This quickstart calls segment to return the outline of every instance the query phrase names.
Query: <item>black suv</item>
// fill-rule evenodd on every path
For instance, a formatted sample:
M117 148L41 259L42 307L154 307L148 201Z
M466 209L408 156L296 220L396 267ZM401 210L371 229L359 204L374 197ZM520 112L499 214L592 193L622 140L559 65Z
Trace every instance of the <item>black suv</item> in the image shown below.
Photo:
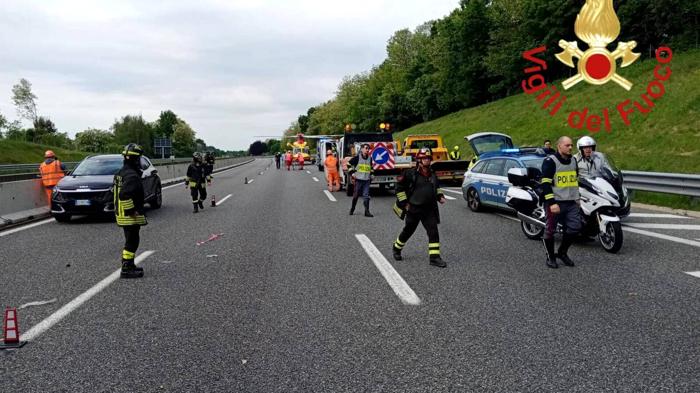
M114 176L121 168L123 164L123 156L116 154L109 155L98 155L87 157L68 175L61 179L56 186L52 195L51 212L54 218L60 222L66 222L70 220L72 215L96 215L113 214L114 209L112 184ZM141 157L140 165L143 172L142 179L144 190L145 202L155 209L160 208L162 201L162 194L161 181L154 166L147 157Z

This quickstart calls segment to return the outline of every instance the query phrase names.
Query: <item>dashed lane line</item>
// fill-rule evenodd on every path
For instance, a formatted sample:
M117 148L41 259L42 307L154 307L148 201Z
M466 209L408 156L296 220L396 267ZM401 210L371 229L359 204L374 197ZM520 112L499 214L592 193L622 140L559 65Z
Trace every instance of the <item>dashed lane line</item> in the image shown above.
M644 230L631 227L625 225L624 231L635 233L647 236L652 237L658 238L692 246L700 247L700 241L695 241L687 239L677 237Z
M336 198L327 190L323 190L326 195L330 201L335 202L337 202Z
M462 192L461 191L451 190L453 189L442 188L443 191L445 191L457 194L462 195Z
M319 179L316 177L312 177L315 182L319 182Z
M47 219L30 224L15 228L7 230L0 232L0 237L6 236L14 233L18 232L38 226L46 224L53 222L55 222L55 218L50 218L48 219Z
M216 206L222 205L221 204L232 196L232 194L229 194L223 198L216 203Z
M700 278L700 271L695 271L691 272L685 272L685 273L695 277Z
M249 179L247 184L250 184L254 182L256 180L254 179Z
M312 173L308 170L306 170L307 175L308 174L310 174Z
M448 195L444 195L445 199L450 200L456 200L457 198L452 197Z
M21 335L21 340L26 341L32 341L86 302L106 288L115 281L119 279L121 270L120 268L101 281L65 305L45 319L30 329L25 333ZM154 253L154 250L145 251L135 258L135 262L137 265Z
M680 230L692 230L696 231L700 230L700 225L673 224L666 224L644 223L624 223L624 226L637 228L644 229L657 229Z
M650 218L665 218L686 219L693 219L690 217L671 214L649 213L631 213L627 216L629 217Z
M363 234L356 234L355 236L370 258L395 293L405 305L421 305L421 300L381 253L367 236Z

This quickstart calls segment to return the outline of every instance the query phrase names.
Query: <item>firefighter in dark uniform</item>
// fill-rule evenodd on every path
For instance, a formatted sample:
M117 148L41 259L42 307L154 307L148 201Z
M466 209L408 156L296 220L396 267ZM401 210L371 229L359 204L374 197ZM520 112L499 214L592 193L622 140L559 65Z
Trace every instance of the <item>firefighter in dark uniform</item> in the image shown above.
M207 196L206 187L207 176L205 166L200 153L197 152L193 154L193 160L187 170L187 176L185 181L186 187L189 187L192 199L193 207L193 213L198 213L200 209L204 210L204 202Z
M428 250L430 264L439 267L446 267L446 263L441 259L438 226L440 221L438 203L445 204L445 197L439 186L437 177L430 168L432 153L429 148L421 148L416 156L417 162L417 167L406 170L397 185L397 201L394 207L395 211L400 218L405 219L405 225L395 242L393 246L393 256L396 261L402 260L401 251L420 223L426 228L429 241Z
M574 262L569 257L567 252L581 228L580 203L580 197L578 183L578 169L576 159L572 156L573 142L571 138L564 136L558 140L556 153L548 156L542 163L542 187L545 200L546 226L543 240L547 253L546 265L551 268L558 268L557 257L567 266L574 266ZM563 238L557 253L554 253L554 234L558 222L564 226Z
M122 254L121 278L137 278L143 276L143 268L136 266L134 261L136 251L139 245L140 239L139 235L140 227L147 224L144 212L144 190L141 180L142 172L140 166L140 161L143 151L139 145L132 143L126 145L122 153L124 157L123 168L114 176L113 185L113 193L115 212L117 225L122 226L125 237L125 242Z
M215 159L214 154L210 152L206 152L204 156L204 161L205 175L207 182L208 185L210 185L213 177L212 173L213 174Z

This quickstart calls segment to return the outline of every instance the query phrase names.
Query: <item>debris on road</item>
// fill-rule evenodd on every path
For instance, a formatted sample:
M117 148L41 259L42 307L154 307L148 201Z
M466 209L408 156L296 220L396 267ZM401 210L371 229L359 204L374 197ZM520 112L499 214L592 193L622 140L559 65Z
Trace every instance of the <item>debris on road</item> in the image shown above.
M197 242L196 245L199 246L201 245L212 241L218 239L222 236L223 236L223 233L218 233L220 234L213 234L206 240Z

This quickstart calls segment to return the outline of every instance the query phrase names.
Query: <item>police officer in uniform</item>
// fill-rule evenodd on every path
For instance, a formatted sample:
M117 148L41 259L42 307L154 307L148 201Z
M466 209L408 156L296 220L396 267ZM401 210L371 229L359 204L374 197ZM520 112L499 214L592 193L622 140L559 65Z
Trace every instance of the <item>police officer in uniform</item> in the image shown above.
M574 266L574 262L569 257L567 252L581 228L580 203L580 197L578 183L578 171L576 159L572 156L573 140L565 135L558 140L556 153L545 158L542 165L542 186L544 193L546 217L546 226L543 240L547 253L546 265L551 268L558 268L557 257L567 266ZM564 226L563 238L557 253L554 253L554 234L558 222Z
M582 177L596 177L602 175L602 168L604 164L603 157L601 153L596 152L596 142L591 136L584 136L577 141L577 148L579 152L575 157L577 161L579 175Z
M207 196L206 187L207 176L205 167L202 161L202 157L200 153L197 152L193 154L193 160L187 170L187 176L185 182L186 186L189 187L192 198L193 206L193 213L198 213L200 209L204 209L203 201L205 201Z
M432 154L429 148L420 148L416 156L418 162L417 167L406 170L397 185L397 200L394 209L397 214L405 219L405 226L397 238L393 246L393 258L398 261L402 259L401 251L420 223L422 223L427 232L429 242L428 249L430 265L440 267L446 267L446 263L441 259L438 226L440 221L438 203L445 204L445 197L439 186L437 177L430 168Z
M451 160L461 160L461 154L459 150L459 146L455 145L453 149L453 151L451 151L449 155Z
M134 260L136 251L139 245L140 239L139 233L140 227L147 224L144 212L144 190L141 180L142 172L140 166L140 161L143 151L139 145L132 143L126 145L122 153L124 157L123 168L114 176L113 185L113 194L116 219L117 225L123 227L125 242L122 254L121 278L137 278L143 276L143 268L136 266Z
M361 145L360 153L356 156L350 159L348 165L349 171L349 175L355 178L354 191L351 208L349 214L353 216L359 195L361 194L364 200L365 213L363 214L367 217L373 217L369 209L370 198L369 194L370 188L372 168L372 158L370 154L370 145L366 143Z

